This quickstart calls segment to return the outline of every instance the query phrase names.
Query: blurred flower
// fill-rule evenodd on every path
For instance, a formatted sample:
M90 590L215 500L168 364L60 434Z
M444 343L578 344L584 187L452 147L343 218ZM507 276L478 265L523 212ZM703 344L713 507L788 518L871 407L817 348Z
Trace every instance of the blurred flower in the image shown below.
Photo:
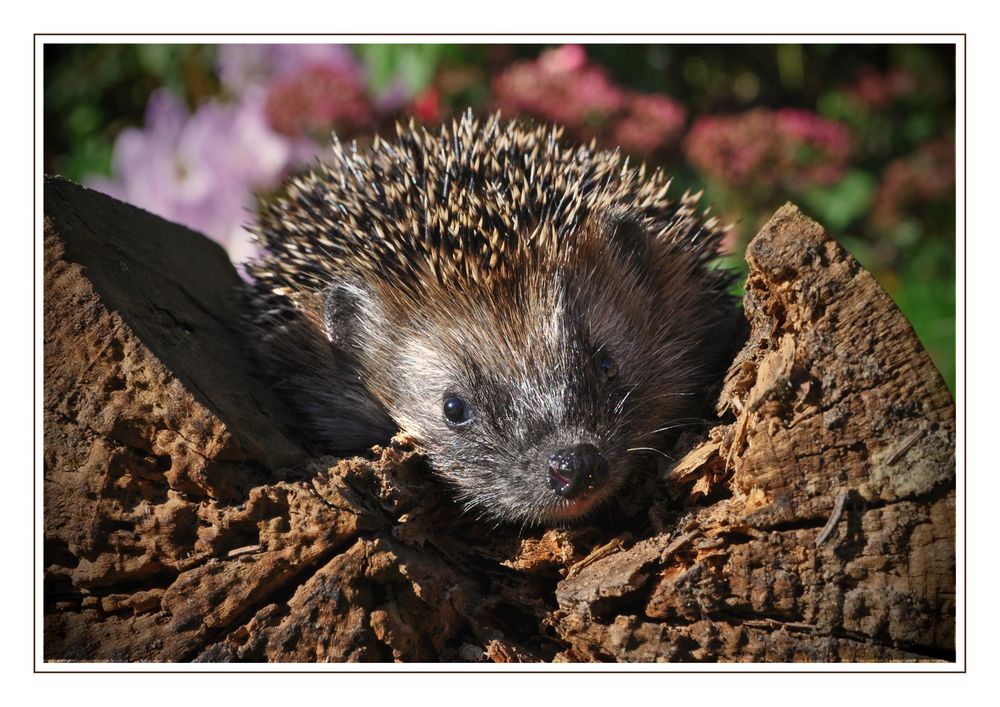
M589 61L583 48L576 44L543 51L536 60L516 62L493 79L493 88L499 108L508 115L525 113L566 126L571 136L581 140L596 137L606 146L619 146L631 153L642 156L674 145L684 129L686 114L682 104L666 96L624 90L613 83L603 68Z
M229 44L219 47L218 69L222 83L235 95L263 87L268 90L268 115L277 131L291 135L313 132L325 132L335 128L348 132L371 125L375 113L383 115L399 110L411 95L401 77L373 96L367 90L365 69L348 45L325 44Z
M903 69L892 69L884 73L880 72L873 67L868 66L861 69L853 85L849 88L849 92L856 102L864 106L875 109L884 108L894 100L908 95L914 92L918 87L916 77L908 71Z
M415 97L411 105L411 110L414 116L419 120L425 123L435 123L440 122L442 115L441 98L440 93L437 88L433 86L429 86Z
M348 132L371 122L373 109L365 90L364 70L347 46L328 44L237 44L221 46L219 50L219 72L222 83L237 95L267 87L266 114L271 125L277 132L290 136L321 134L335 128Z
M942 138L922 143L914 153L891 162L884 171L879 189L876 195L872 212L872 223L878 228L888 229L894 227L904 220L906 214L915 212L918 207L944 202L953 205L955 196L955 144L952 138Z
M266 190L273 188L288 169L314 150L309 143L290 140L273 132L266 121L262 93L250 92L235 103L206 102L190 117L185 106L166 89L152 94L148 104L144 129L124 129L115 142L113 161L114 180L96 177L85 180L89 186L207 235L224 246L235 262L252 253L252 245L242 224L252 219L255 189Z
M779 109L775 115L779 139L784 147L796 180L819 184L832 184L842 176L850 151L850 140L848 129L843 124L823 118L809 111L797 109Z
M387 115L397 111L405 106L412 95L412 93L407 83L403 78L400 77L395 80L385 89L372 98L372 103L375 110L379 115Z
M709 178L724 183L737 186L747 184L753 181L771 184L777 179L772 166L777 160L780 149L777 143L773 118L769 111L755 110L740 115L732 116L705 116L696 120L689 132L685 142L685 150L689 161Z
M626 111L623 117L614 124L611 133L610 141L635 154L647 154L674 144L683 130L686 118L685 109L677 102L663 95L634 93L628 95Z
M364 84L364 71L348 46L333 44L225 44L219 46L218 63L219 75L224 86L237 95L241 95L248 89L265 85L273 79L295 75L310 67L322 66L336 73L346 82L360 86Z
M529 113L574 128L588 124L601 123L621 108L624 102L624 93L611 82L603 68L588 63L582 46L567 45L554 49L546 50L534 61L515 62L493 80L493 89L500 108L507 115Z
M372 122L372 108L362 86L337 69L322 65L313 65L296 74L273 80L268 89L266 112L271 125L277 132L290 136L322 134L334 128L347 133Z
M831 184L842 176L849 156L850 144L847 127L804 110L786 109L775 111L759 108L744 113L728 116L706 116L696 120L685 141L685 151L690 162L710 179L732 186L759 186L769 188L779 185L796 191L811 184Z

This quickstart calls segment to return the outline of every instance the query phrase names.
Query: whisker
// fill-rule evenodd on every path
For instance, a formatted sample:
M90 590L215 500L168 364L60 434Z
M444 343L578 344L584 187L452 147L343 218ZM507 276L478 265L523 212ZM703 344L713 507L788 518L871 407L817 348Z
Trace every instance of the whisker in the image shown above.
M632 400L633 405L641 405L648 402L651 402L665 398L672 397L692 396L698 394L695 392L668 392L666 393L646 393L637 398Z
M626 449L626 452L648 451L657 453L661 455L665 458L672 462L676 462L677 460L658 449L651 447L637 447L633 448Z
M639 384L637 383L632 386L615 408L615 414L620 414L624 405L628 398L632 393L637 388Z
M640 438L650 436L654 434L684 427L701 426L712 424L714 421L706 420L692 420L694 421L680 422L673 423L664 427L653 430L652 431L639 436Z

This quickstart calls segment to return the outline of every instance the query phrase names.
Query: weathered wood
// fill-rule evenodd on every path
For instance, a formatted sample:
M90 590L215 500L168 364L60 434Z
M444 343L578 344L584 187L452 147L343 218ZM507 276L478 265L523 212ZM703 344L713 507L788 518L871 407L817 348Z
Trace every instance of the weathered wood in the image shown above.
M954 407L945 386L897 308L850 256L791 205L780 210L747 250L751 271L744 303L752 335L729 371L719 403L723 421L699 438L679 441L680 460L621 503L632 515L608 513L598 524L562 529L494 529L463 517L417 453L400 441L354 459L306 458L281 428L273 402L251 375L235 332L239 304L228 295L238 281L220 250L185 229L56 179L46 183L45 384L45 655L48 660L271 661L797 660L802 661L953 660L955 635Z

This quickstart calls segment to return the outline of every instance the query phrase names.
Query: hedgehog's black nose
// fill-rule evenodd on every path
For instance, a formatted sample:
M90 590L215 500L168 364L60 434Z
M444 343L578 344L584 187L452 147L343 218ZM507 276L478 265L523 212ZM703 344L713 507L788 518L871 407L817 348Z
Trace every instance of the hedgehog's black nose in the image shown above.
M558 450L550 456L548 468L548 484L558 495L568 498L575 497L586 489L602 485L608 479L608 464L595 446L590 444L580 444Z

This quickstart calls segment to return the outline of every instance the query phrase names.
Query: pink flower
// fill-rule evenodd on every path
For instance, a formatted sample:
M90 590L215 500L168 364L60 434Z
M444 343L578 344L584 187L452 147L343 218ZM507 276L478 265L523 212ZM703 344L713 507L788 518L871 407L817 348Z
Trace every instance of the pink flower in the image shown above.
M626 113L613 125L610 140L632 154L644 155L674 144L683 130L686 118L685 110L679 103L665 96L653 94L629 93Z
M893 161L884 170L880 186L875 198L872 213L872 221L878 228L892 228L903 220L905 214L914 212L918 207L944 201L953 203L955 196L955 144L952 138L942 138L923 143L910 155Z
M915 91L917 87L916 77L908 71L903 69L893 69L885 73L881 73L872 66L861 68L854 83L849 90L854 99L863 106L875 109L884 108L897 99L909 95Z
M845 126L807 111L792 109L773 111L766 109L755 109L741 114L726 116L706 116L696 120L685 141L685 150L689 161L709 178L729 186L782 187L796 191L813 184L830 184L840 179L847 165L850 151L849 135Z
M493 89L500 107L507 114L527 113L571 127L602 123L621 108L624 102L624 93L612 83L603 68L588 63L583 48L575 45L569 45L545 51L534 61L515 62L493 80Z
M836 182L841 176L850 152L850 138L846 126L836 122L822 118L808 111L795 109L781 109L776 112L777 127L791 154L792 166L798 173L796 177L810 183L829 184Z
M260 92L251 92L235 103L208 102L191 116L183 104L167 90L159 90L150 97L144 129L125 129L116 140L113 157L114 179L96 177L85 180L89 186L207 235L225 247L234 261L249 255L253 248L243 224L251 220L255 202L253 191L272 189L290 168L315 151L310 143L290 140L272 131L265 118L263 96Z
M578 140L597 138L606 146L619 146L632 154L644 155L673 146L682 133L686 119L684 108L668 96L627 91L616 86L603 68L589 61L584 48L578 45L566 45L542 52L535 60L516 62L493 79L493 88L499 108L507 115L527 114L565 126L570 136Z
M772 115L766 110L757 110L734 116L705 116L696 120L685 139L685 150L688 160L709 178L722 183L738 186L753 182L771 186L778 178L773 168L780 158L780 148Z
M580 45L564 45L560 47L542 52L538 58L537 63L543 70L553 75L568 74L586 69L587 59L585 50Z
M347 78L337 70L323 65L316 65L305 68L299 73L274 80L269 87L266 106L266 111L270 123L277 132L290 136L322 134L333 128L345 133L372 123L372 108L362 87Z

